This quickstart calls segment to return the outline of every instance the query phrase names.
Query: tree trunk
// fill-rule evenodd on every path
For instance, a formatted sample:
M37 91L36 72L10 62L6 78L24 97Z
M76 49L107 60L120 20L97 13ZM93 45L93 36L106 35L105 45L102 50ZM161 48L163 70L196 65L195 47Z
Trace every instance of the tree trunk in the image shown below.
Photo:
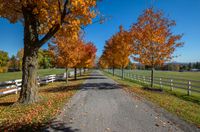
M154 80L154 67L152 67L151 72L151 88L153 88Z
M84 73L86 73L86 68L84 66Z
M38 50L37 48L35 49L25 42L25 47L23 60L22 71L22 88L20 94L20 96L18 102L21 103L27 104L36 102L38 99L38 91L37 76L37 72L38 60L37 62L38 54Z
M82 69L80 67L79 71L80 69L80 76L82 76L82 72L81 71Z
M37 76L37 72L38 60L37 62L38 55L38 51L40 47L40 46L36 44L39 40L38 41L37 24L36 19L34 19L34 14L32 14L32 10L30 10L23 8L24 22L24 52L22 68L22 88L20 94L20 96L18 102L20 103L27 104L36 102L38 99L38 91Z
M69 78L68 73L68 68L66 68L66 82L68 85L68 76Z
M115 70L113 66L113 76L115 76L115 71L114 73Z
M77 68L74 68L74 79L77 80Z
M122 68L122 79L124 79L124 68Z

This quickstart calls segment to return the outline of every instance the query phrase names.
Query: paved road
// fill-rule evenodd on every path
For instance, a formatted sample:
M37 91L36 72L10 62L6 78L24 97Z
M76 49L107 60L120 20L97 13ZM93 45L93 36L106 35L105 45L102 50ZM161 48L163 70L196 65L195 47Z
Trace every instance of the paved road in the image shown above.
M101 71L94 71L91 75L91 77L86 80L82 88L71 100L64 108L62 113L57 117L46 131L55 131L78 132L179 132L183 131L180 126L174 123L163 114L158 112L154 108L144 101L140 99L136 96L130 95L124 91L118 86L116 82L102 75Z

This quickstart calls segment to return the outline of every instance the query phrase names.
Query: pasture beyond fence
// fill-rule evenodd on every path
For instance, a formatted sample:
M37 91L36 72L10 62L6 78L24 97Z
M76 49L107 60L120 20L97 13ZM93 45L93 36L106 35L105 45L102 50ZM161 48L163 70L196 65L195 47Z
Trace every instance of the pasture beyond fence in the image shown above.
M180 89L182 93L183 92L185 91L185 92L188 96L192 94L192 93L200 95L200 81L194 80L188 80L184 79L172 78L163 77L159 76L161 77L154 77L154 82L153 82L155 87L158 87L162 89L164 88L173 91L176 89ZM124 73L124 78L127 79L135 81L141 83L145 85L150 85L151 81L151 76L147 76L134 74L134 71L129 70L125 70ZM120 76L122 76L122 74L121 70L117 69L115 69L115 75ZM111 69L105 69L106 72L111 73L114 71Z
M0 96L3 95L14 93L16 93L17 94L19 90L21 90L22 83L22 79L18 79L16 80L7 81L3 82L0 82ZM38 85L48 84L49 83L57 81L61 81L66 79L66 73L62 73L64 74L58 74L50 75L43 77L39 77L37 78L38 82ZM74 76L74 71L72 71L68 73L69 78L70 77ZM79 69L77 72L78 75L80 72L80 71ZM84 72L84 70L81 71L82 72Z

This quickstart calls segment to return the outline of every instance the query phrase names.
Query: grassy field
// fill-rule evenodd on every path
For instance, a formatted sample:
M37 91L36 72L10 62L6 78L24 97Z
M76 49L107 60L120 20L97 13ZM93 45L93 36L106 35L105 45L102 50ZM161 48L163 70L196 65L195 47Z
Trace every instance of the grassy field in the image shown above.
M22 72L8 72L6 73L0 73L0 82L7 81L11 80L23 78L20 76L22 76ZM40 76L44 76L54 74L60 74L65 72L65 69L39 69L38 72L39 77Z
M156 71L156 69L154 73L155 77L159 77L172 78L182 79L189 80L195 80L200 81L200 72L182 72L166 71ZM151 71L149 70L132 70L132 73L135 74L140 75L149 76L151 75Z
M198 79L200 79L200 72L179 72L161 71L155 71L155 75L156 77L153 81L157 84L154 84L154 88L158 88L159 89L161 88L159 82L160 81L158 77L162 77L162 81L164 81L162 84L162 89L173 95L178 96L182 98L186 98L187 100L191 100L200 104L200 80L199 82ZM142 70L126 70L125 73L130 73L134 75L149 76L150 76L150 71ZM191 95L189 96L187 95L188 81L189 80L194 80L196 81L191 81L191 89L197 91L191 91ZM132 80L133 82L138 83L146 87L150 87L150 83L146 84L143 83L143 79L141 82L134 80ZM170 79L167 78L173 78L173 91L171 91L170 83ZM117 75L121 75L121 71L119 70L115 70L115 74ZM128 78L130 78L129 76ZM198 90L199 92L197 92Z
M200 103L196 103L196 100L193 100L193 98L188 96L182 95L178 96L165 91L163 92L157 92L143 89L143 85L141 85L130 80L124 79L126 80L122 80L121 77L114 76L114 77L110 74L106 72L104 72L104 74L118 82L120 84L122 84L125 90L130 93L135 93L160 106L164 108L168 111L191 123L195 124L196 126L200 128Z
M81 85L88 76L85 73L85 75L81 77L80 76L78 80L69 80L69 83L67 84L64 82L56 82L40 87L39 92L40 99L39 102L28 105L13 104L18 100L18 95L14 94L5 96L6 97L1 97L0 102L0 131L41 131L41 127L42 128L48 125L60 111L65 103L73 96L80 87Z

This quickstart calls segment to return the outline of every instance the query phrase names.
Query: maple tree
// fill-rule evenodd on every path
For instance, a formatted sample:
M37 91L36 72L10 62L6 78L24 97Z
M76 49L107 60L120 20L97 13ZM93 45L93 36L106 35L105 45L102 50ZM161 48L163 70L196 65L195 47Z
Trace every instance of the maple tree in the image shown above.
M153 7L145 10L143 14L139 17L137 23L132 26L130 32L133 36L133 46L135 50L136 48L135 53L137 55L133 55L134 60L135 60L146 66L150 66L152 70L151 71L151 87L153 87L154 75L154 70L155 66L163 65L165 62L169 61L174 57L173 54L175 50L178 47L180 47L184 44L178 41L181 39L182 35L173 35L171 30L171 26L172 27L176 25L175 21L169 20L170 19L164 17L162 12L160 11L154 11Z
M38 52L39 48L43 45L57 33L61 29L67 30L68 35L76 37L80 29L81 25L86 25L92 22L92 18L95 18L95 13L94 8L96 5L96 0L0 0L0 17L8 19L11 23L15 23L19 21L23 23L24 27L24 52L23 63L22 88L18 102L21 103L32 103L38 101L37 78L37 63Z
M114 69L117 68L121 68L122 70L122 78L124 78L124 69L128 64L130 60L129 57L132 53L133 51L131 43L132 41L132 37L129 32L124 30L122 26L119 27L120 31L114 35L107 41L105 47L104 45L104 50L103 54L100 58L99 62L100 66L105 67L112 67L113 69L113 76L114 74Z
M74 72L75 70L74 77L75 81L77 78L77 68L79 68L80 70L80 76L81 74L81 70L82 68L86 69L84 68L92 68L94 66L94 62L96 57L96 52L97 50L95 46L92 42L85 43L80 37L79 40L76 42L78 42L78 46L75 58L77 61L77 62L74 66Z
M78 63L78 66L82 68L92 68L94 65L95 60L96 56L96 50L97 52L96 46L91 42L86 43L84 45L84 49L82 49L83 51L82 57L80 63Z
M115 73L115 68L119 67L118 66L117 59L116 51L116 47L113 45L116 43L113 43L113 37L112 37L107 41L106 42L106 43L104 47L103 56L102 54L101 60L102 62L100 63L108 66L106 67L112 68L113 74L114 77Z
M49 44L49 51L52 56L53 56L54 60L56 60L55 65L61 67L65 67L66 69L66 83L68 83L68 69L74 67L72 66L76 65L77 61L75 58L76 54L77 56L76 50L77 52L78 45L76 41L77 41L76 39L72 39L71 37L66 36L59 33L52 41L54 43Z
M121 68L122 72L122 79L124 79L124 68L128 65L130 61L129 56L132 54L133 50L131 43L132 42L132 38L129 32L125 31L124 30L122 26L119 27L120 31L113 37L113 43L115 43L114 45L116 46L115 50L117 59L117 65Z

